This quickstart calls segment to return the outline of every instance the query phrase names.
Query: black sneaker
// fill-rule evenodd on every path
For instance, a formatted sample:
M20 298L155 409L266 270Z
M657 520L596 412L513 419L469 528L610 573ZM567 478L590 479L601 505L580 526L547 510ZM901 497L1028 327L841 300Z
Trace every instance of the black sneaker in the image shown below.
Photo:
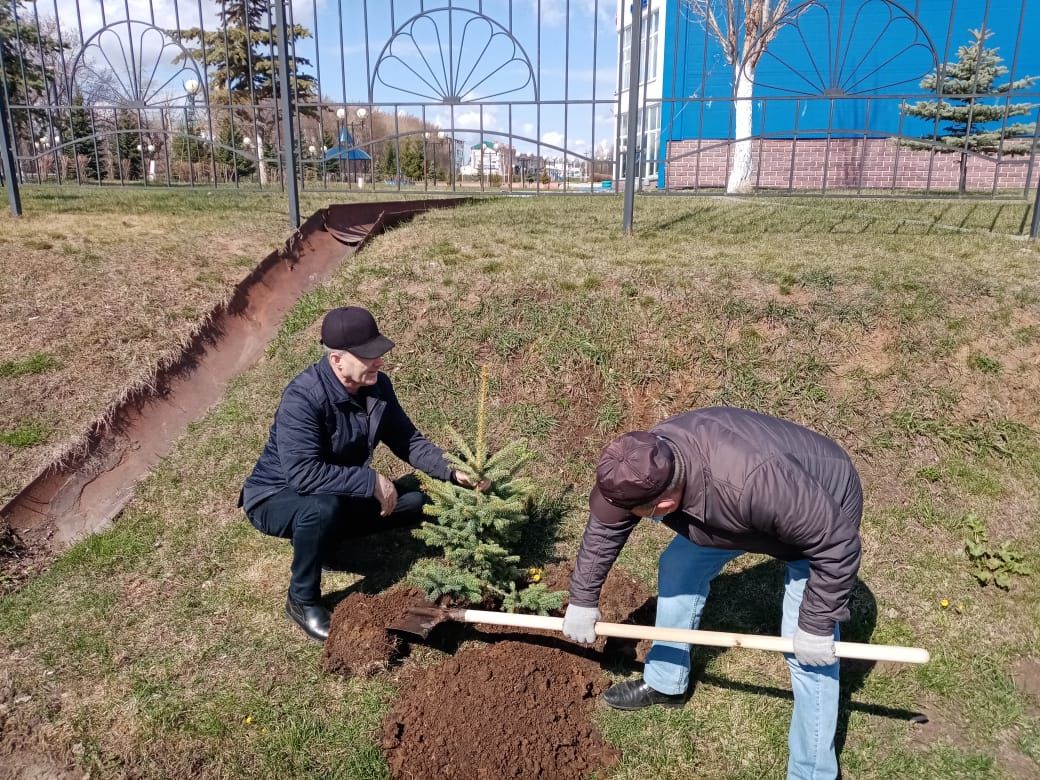
M643 679L620 683L609 688L603 695L604 701L614 709L623 710L636 710L657 704L670 708L682 708L685 698L685 693L681 693L672 695L659 692L647 685Z
M323 642L327 639L329 631L331 613L327 608L319 604L311 605L300 604L289 597L286 602L285 609L286 613L304 632L307 636L316 641Z

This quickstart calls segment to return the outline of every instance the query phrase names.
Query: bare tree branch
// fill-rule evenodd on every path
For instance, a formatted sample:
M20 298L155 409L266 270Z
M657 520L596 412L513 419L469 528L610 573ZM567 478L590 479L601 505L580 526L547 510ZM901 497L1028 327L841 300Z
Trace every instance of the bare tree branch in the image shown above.
M787 14L792 0L776 0L774 4L768 0L684 0L684 5L692 14L703 22L722 49L727 63L736 67L755 67L780 29L779 21ZM813 4L811 0L802 4L801 11ZM743 36L738 35L738 27L743 27ZM723 17L723 24L718 20Z
M736 16L733 0L685 0L685 4L695 17L701 20L707 25L708 29L722 48L727 63L734 64L738 54L735 21ZM716 9L717 5L722 6L720 10L723 16L726 29L724 33L719 23Z

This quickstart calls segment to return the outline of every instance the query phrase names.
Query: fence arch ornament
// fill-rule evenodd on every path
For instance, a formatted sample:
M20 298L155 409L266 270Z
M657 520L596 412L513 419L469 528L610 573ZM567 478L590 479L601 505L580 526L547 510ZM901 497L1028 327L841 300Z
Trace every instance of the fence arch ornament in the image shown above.
M164 30L150 23L134 20L122 20L103 27L86 40L73 61L71 75L73 86L93 77L99 80L111 79L113 92L106 97L118 107L139 108L180 106L190 99L205 103L206 81L187 49ZM189 96L184 86L190 79L199 84L198 94Z
M369 88L369 102L378 102L377 88L383 87L427 102L442 104L476 103L509 95L511 101L526 96L528 100L538 101L538 86L534 69L524 47L512 33L497 21L482 13L462 8L443 7L427 10L408 19L395 30L376 60Z
M865 0L855 5L854 13L849 13L849 4L842 2L837 9L818 0L809 0L790 9L762 32L759 39L769 42L755 67L755 92L798 97L865 97L903 91L908 87L916 88L922 77L940 70L940 59L931 38L916 16L894 0ZM782 57L775 53L782 38L783 48L792 54ZM777 73L774 80L769 80L769 73Z

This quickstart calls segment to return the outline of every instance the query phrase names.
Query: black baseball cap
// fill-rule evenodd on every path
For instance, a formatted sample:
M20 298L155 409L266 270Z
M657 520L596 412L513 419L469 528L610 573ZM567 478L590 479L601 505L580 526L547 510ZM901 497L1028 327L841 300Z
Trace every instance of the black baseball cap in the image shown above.
M675 459L670 445L663 439L650 432L638 431L625 434L610 442L602 451L596 470L596 484L590 495L590 510L597 519L608 524L619 523L631 514L631 509L648 504L667 490L675 472Z
M324 317L321 328L321 343L329 349L346 351L360 358L371 359L380 357L395 346L394 342L380 333L373 315L366 309L356 306L347 306L331 310Z

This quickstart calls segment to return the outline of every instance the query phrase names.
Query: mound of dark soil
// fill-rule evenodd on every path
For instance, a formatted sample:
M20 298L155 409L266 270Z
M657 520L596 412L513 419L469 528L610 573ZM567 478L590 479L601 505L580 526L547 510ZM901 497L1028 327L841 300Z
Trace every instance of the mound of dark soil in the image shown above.
M371 676L400 660L408 651L407 643L401 637L386 630L387 626L402 622L410 607L428 603L420 590L403 586L374 596L355 592L339 603L333 612L329 637L324 646L322 664L325 671L352 676ZM622 569L615 567L609 575L602 593L600 607L603 621L653 625L655 603L645 587ZM466 636L477 637L483 634L524 634L560 637L559 633L482 625L463 626L449 623L435 629L431 643L440 644L439 638L457 646ZM643 660L651 643L600 637L591 649L602 654L607 662ZM565 564L547 568L543 580L551 590L567 590L572 566Z
M338 604L332 614L329 636L323 648L322 667L329 672L360 677L370 676L384 669L401 658L407 647L399 636L387 631L387 626L400 622L405 618L408 609L425 600L423 594L415 588L398 588L376 595L353 593Z
M601 638L590 648L575 645L555 632L449 622L435 629L428 641L454 655L435 667L409 669L401 678L401 694L382 726L381 743L394 778L401 780L454 779L495 780L518 777L577 780L614 766L619 756L600 737L589 716L600 693L610 684L602 669L644 658L650 642ZM372 675L401 659L409 645L385 628L404 619L409 607L424 603L423 594L414 588L397 588L375 596L355 594L340 602L333 614L329 638L324 647L323 666L328 671L354 676ZM599 604L604 621L652 624L655 604L646 587L618 567L609 575ZM551 590L567 590L571 572L570 564L547 568L542 579ZM472 643L474 638L490 644Z
M608 685L597 660L568 650L513 641L503 641L492 645L470 646L433 669L413 671L402 679L402 693L384 722L381 744L394 777L400 780L494 780L509 778L533 778L577 780L617 764L618 753L601 739L589 718L597 697Z

